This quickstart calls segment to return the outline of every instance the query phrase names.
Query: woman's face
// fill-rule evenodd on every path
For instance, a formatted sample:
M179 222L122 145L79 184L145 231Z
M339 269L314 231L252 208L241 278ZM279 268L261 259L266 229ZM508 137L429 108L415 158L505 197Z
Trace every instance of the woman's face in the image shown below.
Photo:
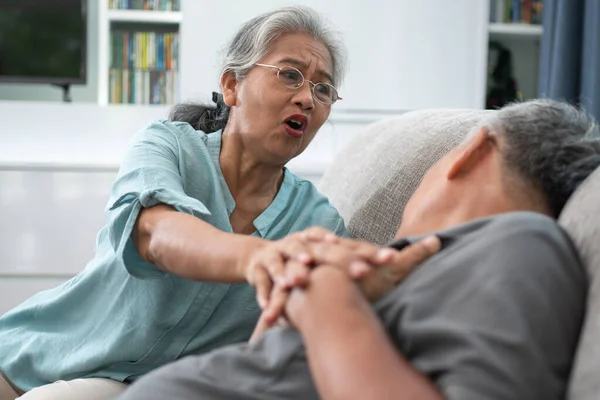
M276 68L255 66L242 81L236 81L232 74L225 74L222 79L224 99L231 109L226 131L239 135L245 148L262 162L277 164L283 164L301 153L313 139L316 133L329 116L331 105L321 103L314 98L309 81L316 83L323 82L331 84L332 68L332 60L329 52L323 43L304 33L292 33L281 36L272 46L271 50L259 63L279 67L293 67L299 70L306 80L300 89L291 89L283 85L278 78ZM302 124L299 129L292 129L298 127L297 122Z

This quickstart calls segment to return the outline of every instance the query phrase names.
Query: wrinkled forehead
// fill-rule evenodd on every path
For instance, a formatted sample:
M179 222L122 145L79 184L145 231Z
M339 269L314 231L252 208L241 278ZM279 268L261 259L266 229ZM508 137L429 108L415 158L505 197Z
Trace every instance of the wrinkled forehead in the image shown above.
M302 32L297 33L288 33L281 36L272 44L269 51L263 61L274 63L278 66L290 66L298 69L304 73L310 72L330 82L334 82L333 69L333 62L331 54L327 46L322 41Z

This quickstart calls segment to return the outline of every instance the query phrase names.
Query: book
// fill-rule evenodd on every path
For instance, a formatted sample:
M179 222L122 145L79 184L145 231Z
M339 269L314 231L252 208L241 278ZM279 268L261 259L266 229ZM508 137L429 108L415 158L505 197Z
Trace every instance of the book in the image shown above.
M111 47L109 77L109 97L110 103L123 104L172 104L178 100L178 50L179 36L178 32L124 31L116 30L111 33Z

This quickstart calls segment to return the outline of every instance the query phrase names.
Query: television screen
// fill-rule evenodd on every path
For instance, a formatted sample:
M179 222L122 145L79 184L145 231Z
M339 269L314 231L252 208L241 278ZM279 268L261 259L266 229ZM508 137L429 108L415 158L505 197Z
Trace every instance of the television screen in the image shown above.
M86 48L86 0L0 0L0 81L65 84L82 84L86 82L85 66Z

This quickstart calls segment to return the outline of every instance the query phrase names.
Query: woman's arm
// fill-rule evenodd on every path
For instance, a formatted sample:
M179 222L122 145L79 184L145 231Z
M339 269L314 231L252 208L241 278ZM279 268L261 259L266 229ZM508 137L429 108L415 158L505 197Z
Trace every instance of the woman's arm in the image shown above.
M246 267L252 253L266 245L266 240L251 236L224 232L194 216L178 212L168 205L161 204L156 206L144 209L139 214L133 234L133 238L136 248L143 259L170 273L193 280L232 283L246 280Z
M319 392L324 400L375 399L379 400L392 399L416 399L423 400L443 398L429 379L416 371L391 343L376 316L358 288L344 272L332 267L321 267L311 273L308 286L304 289L294 289L287 304L286 311L289 319L302 335L306 346L309 364Z

